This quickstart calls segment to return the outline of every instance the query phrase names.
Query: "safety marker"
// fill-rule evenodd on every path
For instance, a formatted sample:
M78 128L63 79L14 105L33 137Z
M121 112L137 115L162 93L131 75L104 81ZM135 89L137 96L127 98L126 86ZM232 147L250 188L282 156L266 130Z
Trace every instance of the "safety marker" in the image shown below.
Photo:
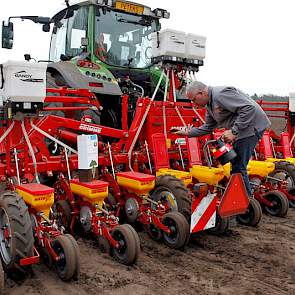
M195 233L201 231L211 228L215 227L216 223L217 198L215 194L208 194L207 196L201 197L196 198L193 203L192 206L191 224L190 231L191 233Z

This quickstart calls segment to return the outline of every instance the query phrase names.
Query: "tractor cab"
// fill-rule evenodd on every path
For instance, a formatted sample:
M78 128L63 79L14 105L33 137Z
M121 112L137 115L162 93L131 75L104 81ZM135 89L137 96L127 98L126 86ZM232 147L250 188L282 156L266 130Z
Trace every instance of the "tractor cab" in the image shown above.
M57 62L64 58L72 59L87 51L93 61L102 62L111 67L117 67L139 69L143 69L151 66L151 33L160 30L159 18L147 7L136 4L117 1L111 5L93 5L94 1L86 1L69 7L56 14L52 19L54 26L51 43L50 56L50 60ZM86 43L81 45L81 40Z

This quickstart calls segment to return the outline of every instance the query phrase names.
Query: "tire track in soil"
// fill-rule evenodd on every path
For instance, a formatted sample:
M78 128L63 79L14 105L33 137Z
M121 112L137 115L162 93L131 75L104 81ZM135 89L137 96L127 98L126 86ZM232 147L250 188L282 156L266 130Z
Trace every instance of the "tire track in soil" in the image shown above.
M88 294L134 294L138 295L169 294L280 294L295 295L295 210L290 210L288 218L284 219L271 217L264 215L261 223L258 228L250 228L238 225L232 228L226 235L221 237L201 234L198 238L192 240L183 252L167 248L164 244L155 242L149 239L145 233L140 233L142 252L137 265L129 267L119 264L110 257L100 253L91 241L78 240L81 251L81 276L79 281L66 283L60 281L55 273L49 270L44 265L35 266L32 277L19 284L8 279L5 294L19 295L28 294L39 295Z

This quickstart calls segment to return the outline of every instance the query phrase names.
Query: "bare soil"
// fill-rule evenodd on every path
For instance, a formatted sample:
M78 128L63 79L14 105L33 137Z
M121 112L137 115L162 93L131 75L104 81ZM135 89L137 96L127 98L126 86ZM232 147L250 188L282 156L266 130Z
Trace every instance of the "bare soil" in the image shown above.
M258 227L254 228L238 225L234 220L230 232L223 236L201 235L191 241L184 251L173 250L160 243L150 240L144 232L140 233L142 252L136 266L128 267L119 264L110 257L100 253L91 241L81 239L78 241L81 252L81 275L78 281L66 283L59 280L56 274L41 264L33 267L32 275L22 282L17 283L9 279L6 280L5 294L18 295L28 294L57 295L70 294L74 295L107 294L129 295L176 294L289 294L295 294L295 210L290 209L288 217L283 219L264 215L262 221Z

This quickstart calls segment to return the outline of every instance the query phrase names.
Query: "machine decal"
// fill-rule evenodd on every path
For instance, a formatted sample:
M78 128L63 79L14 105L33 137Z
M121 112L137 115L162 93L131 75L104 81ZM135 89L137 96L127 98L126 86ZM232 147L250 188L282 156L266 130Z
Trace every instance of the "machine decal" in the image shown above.
M97 133L101 133L102 129L103 128L91 126L86 124L81 123L79 127L80 130L88 131Z

